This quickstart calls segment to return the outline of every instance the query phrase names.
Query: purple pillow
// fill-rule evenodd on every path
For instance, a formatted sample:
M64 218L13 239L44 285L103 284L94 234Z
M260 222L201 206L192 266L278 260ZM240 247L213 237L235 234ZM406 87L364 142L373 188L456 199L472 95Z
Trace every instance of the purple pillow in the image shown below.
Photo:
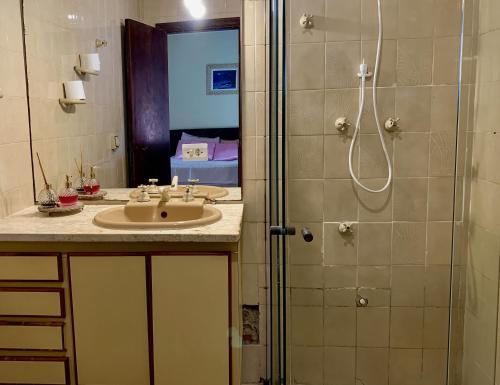
M179 141L176 150L175 158L178 159L182 160L183 158L182 145L185 144L193 144L204 143L206 142L194 141ZM214 158L215 149L217 144L212 142L206 144L208 144L208 160L213 160Z
M223 161L238 160L238 144L236 143L217 143L215 147L215 153L213 157L213 160L219 161Z
M220 137L213 138L205 137L198 137L194 135L189 134L185 132L183 132L181 137L181 141L190 141L193 143L212 143L210 142L219 143L220 141Z

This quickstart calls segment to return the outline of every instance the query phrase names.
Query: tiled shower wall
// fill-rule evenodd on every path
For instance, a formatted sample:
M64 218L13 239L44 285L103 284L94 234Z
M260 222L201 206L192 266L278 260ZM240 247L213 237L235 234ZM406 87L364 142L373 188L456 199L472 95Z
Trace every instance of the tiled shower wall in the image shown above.
M500 98L500 77L498 70L500 63L500 2L493 0L477 0L475 4L474 50L469 59L477 58L477 70L475 74L475 100L470 107L473 112L469 142L473 143L472 150L470 222L469 226L466 269L465 292L464 296L465 308L464 317L463 362L462 381L455 384L472 385L489 385L498 384L500 380L500 341L498 337L498 304L500 241L500 213L498 208L500 203L500 174L498 166L500 159L500 132L497 127L500 116L498 105Z
M299 228L308 226L316 236L311 244L304 243L300 237L292 238L289 252L291 297L291 378L295 384L327 385L364 384L408 384L445 385L446 372L457 115L457 94L461 0L383 0L384 38L378 95L381 124L389 117L401 117L399 132L384 135L394 167L394 183L387 193L369 194L354 186L348 172L348 152L353 126L345 136L334 128L335 119L344 116L355 123L358 106L358 79L356 74L363 57L373 68L376 46L376 0L293 0L289 2L288 185L288 217ZM371 92L369 88L361 136L355 155L355 170L364 183L373 188L384 185L387 171L373 118ZM303 30L298 21L303 13L314 14L314 28ZM342 236L338 230L339 222L355 222L352 235ZM357 293L367 298L370 306L357 309L355 302ZM470 44L471 26L465 25L466 44ZM465 65L464 73L470 72L470 65Z
M79 159L81 149L84 154L84 163L98 165L97 176L105 187L125 187L125 124L121 26L125 18L139 19L139 0L116 0L108 1L74 0L56 1L24 0L26 30L26 39L33 147L33 152L39 152L50 181L59 188L63 186L65 173L77 177L74 159ZM83 79L88 104L73 107L66 111L59 105L58 99L63 97L62 81ZM87 75L80 78L72 68L78 64L78 54L100 52L101 72L99 76ZM117 134L121 140L122 146L116 151L111 151L111 138ZM39 168L35 163L35 178L38 191L44 185ZM96 49L95 39L107 40L108 46Z
M3 0L0 15L0 93L4 96L0 98L0 217L5 216L28 206L33 203L33 199L30 154L28 117L23 54L21 12L19 0Z
M242 292L241 303L247 305L259 305L260 330L258 344L243 345L242 364L242 384L255 384L260 382L260 378L266 378L266 312L265 233L265 194L266 160L265 140L266 130L266 22L266 0L203 0L207 10L206 18L241 17L242 29L241 33L242 43L242 82L241 86L242 98L243 192L245 207L241 252ZM169 22L190 19L182 0L142 0L143 21L151 25L161 22Z

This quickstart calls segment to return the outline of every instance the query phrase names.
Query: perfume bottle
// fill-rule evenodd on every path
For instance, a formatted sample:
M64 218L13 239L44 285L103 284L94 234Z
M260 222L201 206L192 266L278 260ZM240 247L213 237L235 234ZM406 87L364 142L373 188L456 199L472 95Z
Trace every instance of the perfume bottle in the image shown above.
M87 179L85 175L85 173L81 173L83 174L78 178L78 184L76 188L77 192L82 194L86 191L85 190L84 188L87 181Z
M70 180L70 176L66 174L66 179L65 186L61 191L59 195L59 201L62 206L70 206L76 204L78 200L78 194L77 190L72 187L72 184Z
M48 184L46 184L44 189L42 189L38 195L37 200L38 204L43 207L48 208L56 207L57 205L58 200L58 196L56 192L52 189L52 185Z
M86 180L84 186L84 190L85 194L90 195L98 193L100 190L100 186L99 182L96 178L95 173L95 167L91 165L90 170L90 178Z

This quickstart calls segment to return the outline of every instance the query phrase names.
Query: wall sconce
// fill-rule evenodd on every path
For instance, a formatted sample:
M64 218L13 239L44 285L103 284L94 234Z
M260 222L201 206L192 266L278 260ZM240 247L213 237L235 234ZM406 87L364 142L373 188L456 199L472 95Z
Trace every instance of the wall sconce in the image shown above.
M63 83L64 87L65 98L59 99L59 103L63 106L67 107L68 106L78 104L86 104L86 98L84 90L83 83L80 79L76 81L68 81Z
M80 65L73 68L78 74L83 75L87 74L96 75L100 74L100 59L98 53L92 53L88 54L80 54L79 57Z

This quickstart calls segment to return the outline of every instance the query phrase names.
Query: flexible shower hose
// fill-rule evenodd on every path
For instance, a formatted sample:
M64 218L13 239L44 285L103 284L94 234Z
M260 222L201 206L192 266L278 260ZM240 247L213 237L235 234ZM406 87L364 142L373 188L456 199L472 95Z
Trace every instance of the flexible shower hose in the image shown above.
M377 88L382 42L382 28L383 30L382 17L381 0L377 0L378 16L378 37L376 58L374 71L373 74L373 107L374 117L376 122L378 133L387 164L388 171L388 175L386 183L381 189L372 189L362 184L360 180L356 176L354 172L352 163L355 143L358 139L360 133L362 116L364 110L366 85L366 79L369 75L367 66L363 59L363 64L361 64L359 73L360 81L359 110L356 122L355 129L349 149L349 171L354 182L360 187L366 191L373 193L379 193L388 189L392 181L392 166L388 151L385 143L378 113L377 100Z

